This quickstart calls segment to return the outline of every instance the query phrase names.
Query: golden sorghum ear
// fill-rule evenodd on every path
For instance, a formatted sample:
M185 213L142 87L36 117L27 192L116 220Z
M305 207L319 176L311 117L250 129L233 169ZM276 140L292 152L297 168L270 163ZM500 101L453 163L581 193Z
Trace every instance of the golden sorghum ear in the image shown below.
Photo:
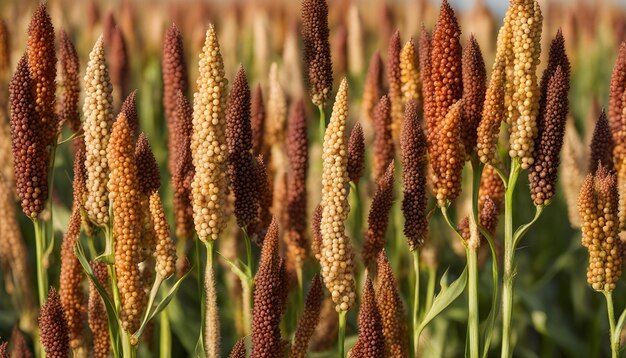
M42 127L42 135L47 146L51 147L57 136L58 130L58 118L55 113L57 60L55 49L55 34L53 26L45 4L41 4L36 10L31 19L28 29L28 41L27 45L28 61L32 83L32 89L35 99L34 105L36 114Z
M49 156L46 124L40 121L36 111L35 100L32 90L34 83L31 79L30 71L26 55L24 55L19 62L9 86L10 97L12 150L14 159L14 167L16 191L23 211L28 217L37 217L43 209L48 196L48 176Z
M226 127L225 111L227 82L224 72L224 67L214 26L210 25L206 33L205 43L199 61L199 76L197 80L197 91L194 96L193 131L191 146L194 166L196 170L192 184L193 208L196 231L200 240L204 242L217 239L225 228L227 219L226 213L228 184L226 176L227 168L227 146L225 133Z
M291 275L295 273L294 269L301 269L308 252L307 221L307 189L306 184L308 169L308 154L307 123L304 102L300 99L292 106L287 129L287 154L289 165L289 170L287 176L287 189L286 222L284 239L286 243L286 258L287 268Z
M615 176L603 166L599 165L595 175L589 174L581 188L578 203L582 226L582 245L588 248L589 256L589 264L587 274L587 280L594 290L598 291L611 292L614 288L622 273L624 249L624 244L619 237L618 212L618 195Z
M467 159L475 150L477 138L477 130L482 117L483 108L486 90L486 70L481 50L474 36L472 35L463 53L462 73L463 85L463 93L462 124L461 135Z
M337 311L348 311L353 305L355 301L354 260L351 241L345 234L345 222L349 214L348 193L347 153L346 132L346 123L348 116L348 89L347 81L343 79L337 94L329 124L326 130L323 144L322 201L321 205L323 209L321 227L322 242L320 260L322 276L336 306Z
M438 206L443 207L448 202L452 201L460 194L461 190L462 171L465 157L464 150L460 135L461 129L461 116L462 100L460 100L452 106L442 122L437 129L439 131L438 140L429 147L429 156L431 160L432 171L433 193L437 201Z
M264 139L265 127L265 119L266 115L261 84L257 84L252 93L251 102L251 120L252 144L253 154L266 156L269 152Z
M173 23L166 31L163 42L162 65L163 91L163 106L168 132L168 169L170 173L174 172L178 163L179 157L175 155L179 144L182 139L179 132L181 128L186 127L186 123L180 123L181 117L177 115L178 95L187 96L189 85L186 61L183 46L183 38L176 24Z
M229 358L246 358L245 338L242 338L237 341L233 347L229 356Z
M329 38L328 15L328 6L325 0L304 0L302 3L301 13L302 27L303 54L305 67L308 69L308 81L309 91L312 98L312 102L317 106L324 106L332 90L332 65Z
M365 168L365 143L363 130L360 124L357 121L351 132L348 144L348 166L347 168L350 181L357 184L362 176Z
M103 300L94 284L90 280L89 285L88 316L88 322L93 342L93 348L94 358L105 358L109 356L110 346L110 342L106 310ZM91 261L91 267L95 276L100 284L108 291L110 286L108 283L108 272L106 264L101 262Z
M558 170L560 161L560 152L562 147L566 120L568 111L569 72L559 65L550 80L547 89L545 111L539 115L539 131L535 147L536 151L534 163L530 170L529 177L531 197L535 205L547 205L555 194L557 183Z
M391 104L389 97L386 95L381 97L375 109L374 118L374 131L373 155L374 159L373 168L373 177L376 182L380 180L384 174L389 164L394 159L394 144L392 134L392 127Z
M59 296L55 288L51 287L46 302L41 308L38 321L40 330L40 339L45 351L47 357L54 358L66 358L69 353L69 343L68 328Z
M401 45L400 34L398 30L396 30L389 41L387 56L387 77L389 88L388 98L390 103L390 128L391 132L396 139L399 135L404 110L402 90L402 76L400 60Z
M367 76L365 81L361 103L361 110L362 116L368 120L373 120L373 112L377 102L382 95L383 91L383 80L384 68L379 52L375 51L370 60Z
M348 355L352 358L363 357L381 357L385 356L385 339L383 331L383 325L381 316L376 303L376 297L371 279L367 277L363 290L358 318L358 338L356 343Z
M112 89L105 60L103 36L100 36L90 54L84 78L85 96L83 111L84 119L83 126L86 149L86 156L85 165L87 173L87 183L88 195L85 204L85 209L90 220L98 226L104 226L109 224L109 203L106 185L109 175L109 169L106 154L103 149L107 148L110 136L111 127L114 122L112 104Z
M193 179L195 171L192 161L192 154L190 146L192 129L192 121L193 111L189 102L182 92L178 93L176 112L175 110L176 122L183 128L179 128L180 141L177 142L177 149L169 155L174 155L177 159L175 170L172 173L172 186L174 190L174 198L173 202L174 206L176 235L178 239L185 240L190 239L193 235L194 228L193 215L193 208L191 198L191 183Z
M150 206L150 212L156 236L156 245L154 253L156 260L156 271L164 280L174 274L176 267L176 249L171 237L169 226L166 221L165 214L161 200L157 191L153 191L150 196L149 202Z
M625 104L622 97L626 89L626 43L622 42L619 49L618 55L615 62L610 83L608 118L613 139L615 141L619 140L621 132L625 130L622 118L622 114Z
M428 233L428 224L426 210L427 200L427 148L426 137L419 121L418 114L418 104L414 101L409 101L406 106L405 116L401 136L401 162L403 169L403 190L402 211L405 219L404 228L404 234L407 238L409 249L412 251L423 246Z
M364 262L369 266L375 261L380 251L384 248L385 242L385 236L389 222L389 216L393 200L394 166L394 162L390 161L386 171L378 183L378 187L373 197L368 217L368 227L363 244L362 255Z
M303 314L300 316L289 356L292 358L305 358L307 355L310 340L318 324L320 316L321 308L324 296L322 281L319 275L316 274L312 280L306 299Z
M131 132L133 136L133 141L138 134L139 128L139 120L137 110L136 99L136 95L137 91L135 90L128 95L124 100L121 106L120 112L124 113L128 120L131 127Z
M511 49L513 58L511 75L507 74L510 98L508 120L510 126L509 153L510 158L519 158L522 169L528 169L534 162L533 154L535 150L534 143L538 131L537 118L539 111L539 99L540 93L536 71L540 61L541 45L541 33L543 19L539 5L536 0L519 0L517 6L513 7L515 12L511 20Z
M123 328L130 334L134 333L139 327L141 316L145 307L146 296L141 278L141 273L138 266L141 259L140 247L141 243L140 218L137 214L141 211L139 196L139 184L130 124L125 115L121 112L112 128L111 137L108 147L108 163L111 171L108 184L112 204L113 222L113 232L115 239L115 268L121 304L121 319Z
M268 229L263 245L259 268L255 276L254 299L252 327L252 352L251 357L255 358L266 357L280 357L282 342L280 329L281 309L283 302L281 293L283 288L283 278L280 273L279 243L278 233L279 229L275 217Z
M235 198L234 208L238 226L245 229L256 217L259 209L257 197L258 192L254 175L255 169L255 162L251 152L252 146L252 135L250 121L250 92L244 70L240 67L235 78L229 98L227 117L226 138L228 144L230 184Z
M608 119L605 111L603 110L596 123L593 134L590 146L590 152L588 172L592 173L596 172L600 164L610 171L614 171L613 153L614 145L610 130Z
M82 127L79 110L80 85L79 80L80 68L78 54L68 34L63 29L60 33L59 46L59 60L61 72L60 75L60 85L62 89L62 98L59 104L59 124L67 123L74 133L80 132Z
M444 120L452 105L461 99L463 91L462 70L462 50L460 42L461 31L454 12L447 0L443 0L441 7L438 20L432 36L430 56L430 80L432 88L432 105L426 117L427 122L429 146L439 141L440 136L444 136L448 133L442 130Z
M382 326L385 343L385 357L399 358L408 356L408 329L406 325L405 313L397 282L390 264L384 249L378 254L377 261L378 272L377 281L377 289L376 296L378 309L381 316Z
M404 104L410 100L420 101L420 76L418 66L417 50L412 37L403 47L400 53L400 72L401 74L400 79L402 84L401 91Z

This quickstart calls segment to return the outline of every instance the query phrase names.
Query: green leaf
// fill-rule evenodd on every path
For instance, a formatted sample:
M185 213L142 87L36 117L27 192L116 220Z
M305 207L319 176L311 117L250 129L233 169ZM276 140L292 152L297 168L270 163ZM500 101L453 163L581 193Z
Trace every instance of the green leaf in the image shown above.
M188 270L181 278L179 278L176 282L150 315L147 321L149 321L161 312L162 312L172 299L183 281L188 275L192 270Z
M206 358L206 354L204 349L203 336L202 331L199 336L198 340L196 344L195 351L195 357L202 358Z
M467 268L466 266L460 276L447 287L447 270L442 277L440 282L441 286L441 289L439 293L435 298L431 307L424 317L418 329L418 334L438 315L455 301L465 289L467 282Z
M98 280L95 276L89 263L79 240L76 246L74 252L88 278L93 282L105 305L110 337L116 343L111 345L115 357L118 357L121 350L121 343L119 339L121 335L120 330L119 317L114 304L111 300L107 291Z
M236 264L230 260L228 259L220 253L216 251L219 256L225 261L228 263L231 268L231 271L237 275L241 281L246 281L250 279L251 277L251 273L250 275L245 272ZM242 266L246 268L246 271L249 271L246 264L240 261L239 261Z
M612 337L613 340L619 342L621 335L622 330L626 321L626 309L623 310L617 322L615 330L615 337Z

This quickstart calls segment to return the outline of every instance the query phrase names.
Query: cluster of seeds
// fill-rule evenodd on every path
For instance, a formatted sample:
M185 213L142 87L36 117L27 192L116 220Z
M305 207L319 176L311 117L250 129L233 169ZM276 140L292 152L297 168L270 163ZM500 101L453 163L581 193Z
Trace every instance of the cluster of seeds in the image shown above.
M391 113L391 102L388 96L384 95L379 101L375 109L374 120L373 167L373 177L375 181L379 181L386 171L387 167L394 157L394 145L392 131L393 121Z
M223 63L214 27L210 25L206 33L205 43L199 61L199 76L197 80L197 91L194 95L193 130L191 145L192 154L195 171L192 188L194 220L198 236L202 241L215 240L219 237L226 225L227 186L226 169L227 146L225 133L226 125L225 113L227 81L225 77Z
M374 109L378 100L382 96L383 90L383 78L384 70L382 61L379 53L377 50L372 56L370 61L367 75L363 89L363 94L361 100L361 112L364 119L372 120L372 118Z
M394 165L393 161L389 163L386 172L379 181L377 189L373 197L368 217L368 226L366 235L364 240L362 253L363 259L367 265L374 263L380 251L384 248L386 231L389 223L389 216L393 202Z
M365 142L363 130L360 123L356 123L351 132L348 144L348 166L347 168L350 181L357 184L362 176L365 168Z
M368 277L364 285L358 317L358 324L359 332L357 341L349 354L349 358L368 357L383 357L385 352L385 338L383 332L383 324L381 316L377 306L375 293L371 279Z
M156 258L156 271L164 280L174 274L176 267L176 249L174 243L171 238L169 226L165 218L165 213L158 192L153 191L149 198L150 212L155 233L156 244L154 254Z
M80 70L78 54L68 34L63 29L60 33L60 43L59 60L61 72L61 86L63 90L63 96L60 103L59 118L59 123L67 123L73 132L79 132L81 128L81 123L78 105L80 94L80 89L79 76Z
M194 225L193 208L191 198L191 185L195 172L190 145L192 129L192 123L193 111L191 105L182 92L178 92L177 105L175 113L177 123L181 124L184 128L185 135L177 145L176 155L177 161L175 169L172 173L172 186L174 190L174 204L176 235L178 239L190 239L193 235Z
M385 352L384 357L408 357L408 330L405 322L405 312L399 290L398 284L387 256L383 250L378 254L377 263L378 272L377 283L377 306L381 317L383 332L385 343Z
M417 52L413 38L405 44L400 53L400 72L401 90L404 103L408 102L410 100L420 101L420 76L418 66Z
M355 304L354 260L351 243L345 232L345 222L349 214L347 160L346 125L348 114L348 93L347 82L345 78L341 83L337 94L329 124L326 131L323 148L322 199L322 217L320 227L322 242L320 253L320 261L324 282L329 291L338 311L347 311Z
M321 278L317 274L312 280L306 299L304 307L304 311L299 319L293 342L289 356L293 358L306 358L310 340L319 321L322 304L324 297L323 286Z
M402 45L399 31L395 31L389 42L387 57L387 78L389 86L388 96L390 103L390 118L391 116L390 128L394 138L399 136L404 111L402 85L401 54Z
M309 90L314 104L319 107L324 106L332 90L332 64L329 40L328 15L328 6L325 0L305 0L302 4L301 12L302 22L302 37L304 53L303 53L305 68L308 68L308 78Z
M46 356L50 358L67 358L69 351L69 345L68 326L64 316L63 308L58 294L54 288L51 288L48 294L47 301L41 308L38 321L40 332L40 339L45 351Z
M482 117L483 108L486 90L486 72L485 65L479 45L474 36L471 36L468 44L463 53L463 66L462 70L463 88L462 128L461 135L466 155L467 158L473 153L476 145L477 137L477 129Z
M109 174L109 167L107 161L107 147L113 122L112 95L112 89L105 60L103 36L100 36L89 56L89 60L84 78L85 90L85 97L83 109L84 121L83 127L86 150L85 166L87 170L87 198L85 204L85 209L90 220L96 225L104 226L109 224L107 183Z

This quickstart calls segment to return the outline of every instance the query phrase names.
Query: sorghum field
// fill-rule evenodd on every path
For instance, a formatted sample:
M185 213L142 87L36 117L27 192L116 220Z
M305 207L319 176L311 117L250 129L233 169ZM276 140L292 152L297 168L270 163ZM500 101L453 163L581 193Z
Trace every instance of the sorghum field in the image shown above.
M619 357L626 340L626 286L621 278L626 251L626 43L626 10L610 1L509 0L493 8L481 1L282 0L216 1L84 0L0 1L0 357L255 357L365 357Z

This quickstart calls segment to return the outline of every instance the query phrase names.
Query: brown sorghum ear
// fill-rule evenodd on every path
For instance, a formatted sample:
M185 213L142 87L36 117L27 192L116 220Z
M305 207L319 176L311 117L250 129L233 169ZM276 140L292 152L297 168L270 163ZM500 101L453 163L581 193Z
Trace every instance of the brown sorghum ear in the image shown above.
M398 30L396 30L389 41L387 57L387 77L389 88L388 96L389 102L390 130L395 139L399 135L404 109L402 94L401 70L400 59L401 45L400 34ZM385 168L382 169L384 172Z
M481 51L477 41L472 34L463 54L462 74L463 84L462 130L461 135L467 159L474 151L476 146L478 125L481 121L486 90L486 72L485 65Z
M320 316L321 308L324 296L322 280L319 275L316 274L312 280L306 299L303 314L300 316L289 356L292 358L305 358L307 355L310 340L318 324Z
M404 228L404 234L407 239L409 248L412 251L423 246L428 233L428 226L426 209L427 203L427 148L426 137L419 121L418 114L418 104L414 101L409 101L406 106L405 116L401 136L401 162L403 169L403 188L402 211L405 219Z
M312 102L317 106L324 106L332 90L332 65L329 38L328 17L328 6L325 0L304 0L302 4L301 14L302 28L303 53L305 68L309 69L307 79L308 79L309 91L312 98Z
M97 289L94 283L90 281L89 286L88 315L88 321L93 341L93 350L94 358L105 358L109 356L110 346L110 342L106 310L104 302ZM95 276L100 284L108 291L110 286L108 283L109 279L107 265L101 262L91 261L91 267Z
M392 127L391 104L389 97L386 95L379 100L374 113L374 123L373 164L373 177L376 182L380 180L384 174L387 167L394 157L394 146L392 134Z
M252 141L252 147L254 156L260 155L267 156L269 152L264 140L265 126L265 108L261 84L257 84L252 93L251 102L251 119Z
M174 200L175 224L176 238L184 240L190 239L193 235L194 228L193 215L193 209L191 195L191 184L195 172L195 168L192 161L192 153L190 145L191 141L193 111L189 102L182 92L178 92L177 103L175 113L177 128L177 150L168 154L177 158L176 166L172 174L172 186L174 190Z
M229 356L229 358L246 358L245 338L242 338L237 341L233 347Z
M38 321L40 330L40 339L45 351L47 357L54 358L66 358L69 353L69 341L67 321L65 319L62 305L58 294L55 288L51 286L46 302L41 308Z
M77 52L68 34L63 29L60 33L59 44L59 62L61 71L60 76L60 85L62 88L62 97L59 107L59 124L67 123L74 133L80 132L82 127L79 110L80 86L79 80L80 68L79 60Z
M385 338L383 332L383 325L381 316L376 303L376 297L371 279L367 277L363 290L358 318L358 338L356 343L350 352L350 357L381 357L385 356Z
M357 184L362 176L365 168L365 143L363 130L360 124L357 121L351 132L348 144L348 166L347 168L350 181Z
M589 169L587 170L591 173L595 173L600 163L601 164L610 171L614 171L613 153L614 145L610 130L608 119L605 111L603 110L596 123L593 134L590 146Z
M389 221L389 216L393 202L394 165L392 160L388 166L384 174L378 183L378 187L373 197L368 217L368 226L363 245L362 254L365 264L369 266L375 261L379 253L385 247L385 237Z
M408 357L408 330L405 319L405 313L397 282L390 264L384 249L378 254L377 263L378 270L376 296L378 309L381 316L382 326L385 343L385 357Z
M128 120L131 127L131 131L134 140L137 137L139 129L139 119L137 110L136 97L137 91L135 90L128 95L124 100L121 106L120 112L124 113Z
M369 120L373 120L373 113L377 102L383 93L383 79L384 67L379 53L377 50L372 56L370 61L367 75L364 86L361 104L362 114L363 117Z

